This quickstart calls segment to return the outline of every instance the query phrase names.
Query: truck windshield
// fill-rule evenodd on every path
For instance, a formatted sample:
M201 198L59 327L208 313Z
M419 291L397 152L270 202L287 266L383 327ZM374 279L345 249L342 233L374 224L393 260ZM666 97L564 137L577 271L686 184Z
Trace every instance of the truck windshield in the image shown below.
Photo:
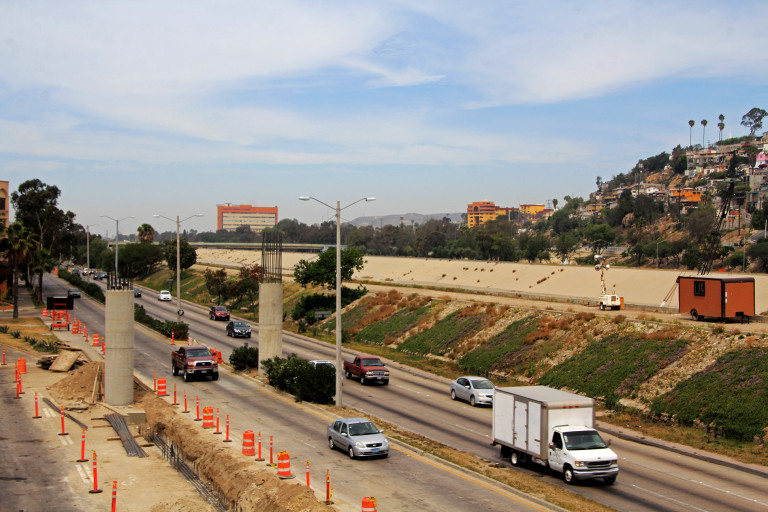
M375 425L370 422L360 423L354 423L349 425L349 432L351 436L363 435L376 434L380 432Z
M597 432L593 431L584 431L582 432L574 432L564 433L563 436L566 448L570 450L586 450L606 448L606 444Z
M383 364L381 360L377 358L367 358L361 360L361 364L364 366L383 366Z
M191 349L186 352L188 357L203 357L207 356L209 357L211 356L210 352L206 349Z

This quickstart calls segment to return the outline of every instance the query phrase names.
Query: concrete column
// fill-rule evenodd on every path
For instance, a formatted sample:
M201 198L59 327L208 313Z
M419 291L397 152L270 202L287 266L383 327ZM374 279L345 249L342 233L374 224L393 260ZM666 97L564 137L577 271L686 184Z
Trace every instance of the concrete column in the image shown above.
M133 290L106 290L106 301L105 316L106 320L105 337L106 348L105 367L105 402L110 405L117 406L132 405L134 396L133 387L134 365L134 301Z
M259 352L259 363L261 367L262 361L282 356L283 287L281 282L277 283L261 283L259 290L259 340L258 344Z

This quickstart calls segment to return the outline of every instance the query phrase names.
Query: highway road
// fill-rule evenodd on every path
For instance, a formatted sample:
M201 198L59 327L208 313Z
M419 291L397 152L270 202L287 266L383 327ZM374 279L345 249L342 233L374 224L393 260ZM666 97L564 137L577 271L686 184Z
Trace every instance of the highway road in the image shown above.
M135 370L146 381L151 381L155 373L168 379L169 391L176 384L180 400L183 390L187 393L193 415L195 398L199 396L201 407L208 405L220 408L222 416L229 414L234 447L242 443L242 431L251 430L263 433L264 454L267 459L269 435L274 437L274 454L286 449L291 455L293 473L303 479L305 460L310 461L314 487L324 488L326 468L330 471L334 492L333 499L344 510L359 510L362 496L375 496L382 510L432 511L437 510L468 511L486 510L490 512L550 510L492 482L455 468L448 468L409 449L396 445L387 459L350 460L344 452L329 450L325 428L334 419L321 410L308 404L297 403L291 398L253 380L224 373L216 383L208 380L185 383L180 377L171 377L170 345L160 337L143 327L137 327L135 341ZM244 341L227 338L224 331L226 322L212 322L203 308L188 308L184 319L193 325L193 337L225 352L225 357ZM103 332L104 312L102 305L84 298L76 302L75 315L89 326L91 332ZM147 293L139 300L153 316L175 319L175 303L157 302L156 295ZM67 287L65 282L50 277L46 283L46 295L63 293Z
M388 460L364 461L347 461L341 452L329 453L323 435L325 419L315 418L312 407L299 406L299 412L286 412L286 404L260 388L225 374L218 383L202 382L185 385L197 393L213 398L246 415L236 421L240 432L251 422L266 422L275 428L291 428L302 460L321 458L337 476L333 483L337 489L353 488L362 467L368 479L356 492L375 495L379 500L413 498L408 510L465 510L461 496L471 495L466 510L505 510L518 505L513 499L462 478L458 481L433 471L427 462L411 463L416 457L396 450ZM598 482L567 486L571 490L622 511L768 511L768 487L766 478L613 437L612 446L619 456L620 473L616 485L608 486ZM502 462L497 448L490 446L491 410L449 400L447 380L391 363L391 384L386 387L345 380L345 404L445 444L494 462ZM186 304L184 320L190 324L193 338L222 351L225 358L244 341L225 337L225 322L210 321L204 307ZM151 379L153 372L170 377L168 346L140 327L137 332L137 371ZM283 354L295 353L307 359L334 359L334 346L286 332L283 338ZM143 298L137 299L153 317L175 321L176 303L159 303L154 292L145 289ZM101 307L83 299L76 307L77 313L96 325L104 322ZM510 468L510 471L523 471L555 485L566 487L558 475L540 467ZM47 285L64 291L67 283L48 278ZM348 483L339 481L347 470L353 474ZM258 327L252 324L254 344L258 339ZM417 496L424 500L424 508L414 507L414 503L421 503ZM433 499L445 502L441 508Z

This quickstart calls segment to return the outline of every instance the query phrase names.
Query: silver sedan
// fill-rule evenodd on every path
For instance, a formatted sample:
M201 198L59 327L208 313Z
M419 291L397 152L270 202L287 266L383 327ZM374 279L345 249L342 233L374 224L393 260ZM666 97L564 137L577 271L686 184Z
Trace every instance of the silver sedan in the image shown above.
M373 423L363 418L344 418L335 421L327 427L327 436L330 449L338 448L347 452L350 458L373 456L387 457L389 450L389 444L387 439Z
M451 383L450 390L450 395L453 400L461 399L469 402L470 405L475 406L483 404L492 405L494 394L494 384L486 378L473 376L464 376L457 379Z

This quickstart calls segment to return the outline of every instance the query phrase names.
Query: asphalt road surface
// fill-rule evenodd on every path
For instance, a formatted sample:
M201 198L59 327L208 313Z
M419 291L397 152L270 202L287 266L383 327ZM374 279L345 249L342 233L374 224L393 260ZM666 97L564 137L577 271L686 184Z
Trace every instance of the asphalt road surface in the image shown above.
M327 464L334 476L334 486L354 503L352 496L373 495L382 502L408 503L407 510L507 510L518 505L515 500L472 481L434 470L430 463L404 451L395 450L388 460L349 461L341 452L328 452L324 434L327 418L318 418L311 407L293 404L271 394L268 389L224 374L218 382L196 382L185 385L180 378L176 384L226 410L238 411L233 418L233 429L241 432L247 428L280 433L298 452L300 460L308 458L320 465ZM768 481L762 477L651 447L618 439L612 439L614 449L620 457L620 473L616 485L608 486L598 482L567 486L571 490L622 511L768 511ZM491 410L449 400L447 380L392 364L390 386L362 385L354 381L344 381L344 404L490 461L501 462L498 449L490 446ZM225 358L244 341L225 337L225 322L210 321L205 308L185 303L184 321L189 322L193 339L222 351ZM138 328L136 340L136 371L150 380L154 374L170 376L169 346L143 328ZM285 332L282 352L310 359L334 359L334 346ZM176 318L176 303L158 302L154 292L147 290L138 300L153 317L171 320ZM76 313L91 325L103 324L103 308L85 299L77 303ZM565 486L558 475L540 467L509 469L535 475L555 485ZM46 282L60 291L66 289L66 282L50 279ZM258 328L252 324L254 345L258 340Z

